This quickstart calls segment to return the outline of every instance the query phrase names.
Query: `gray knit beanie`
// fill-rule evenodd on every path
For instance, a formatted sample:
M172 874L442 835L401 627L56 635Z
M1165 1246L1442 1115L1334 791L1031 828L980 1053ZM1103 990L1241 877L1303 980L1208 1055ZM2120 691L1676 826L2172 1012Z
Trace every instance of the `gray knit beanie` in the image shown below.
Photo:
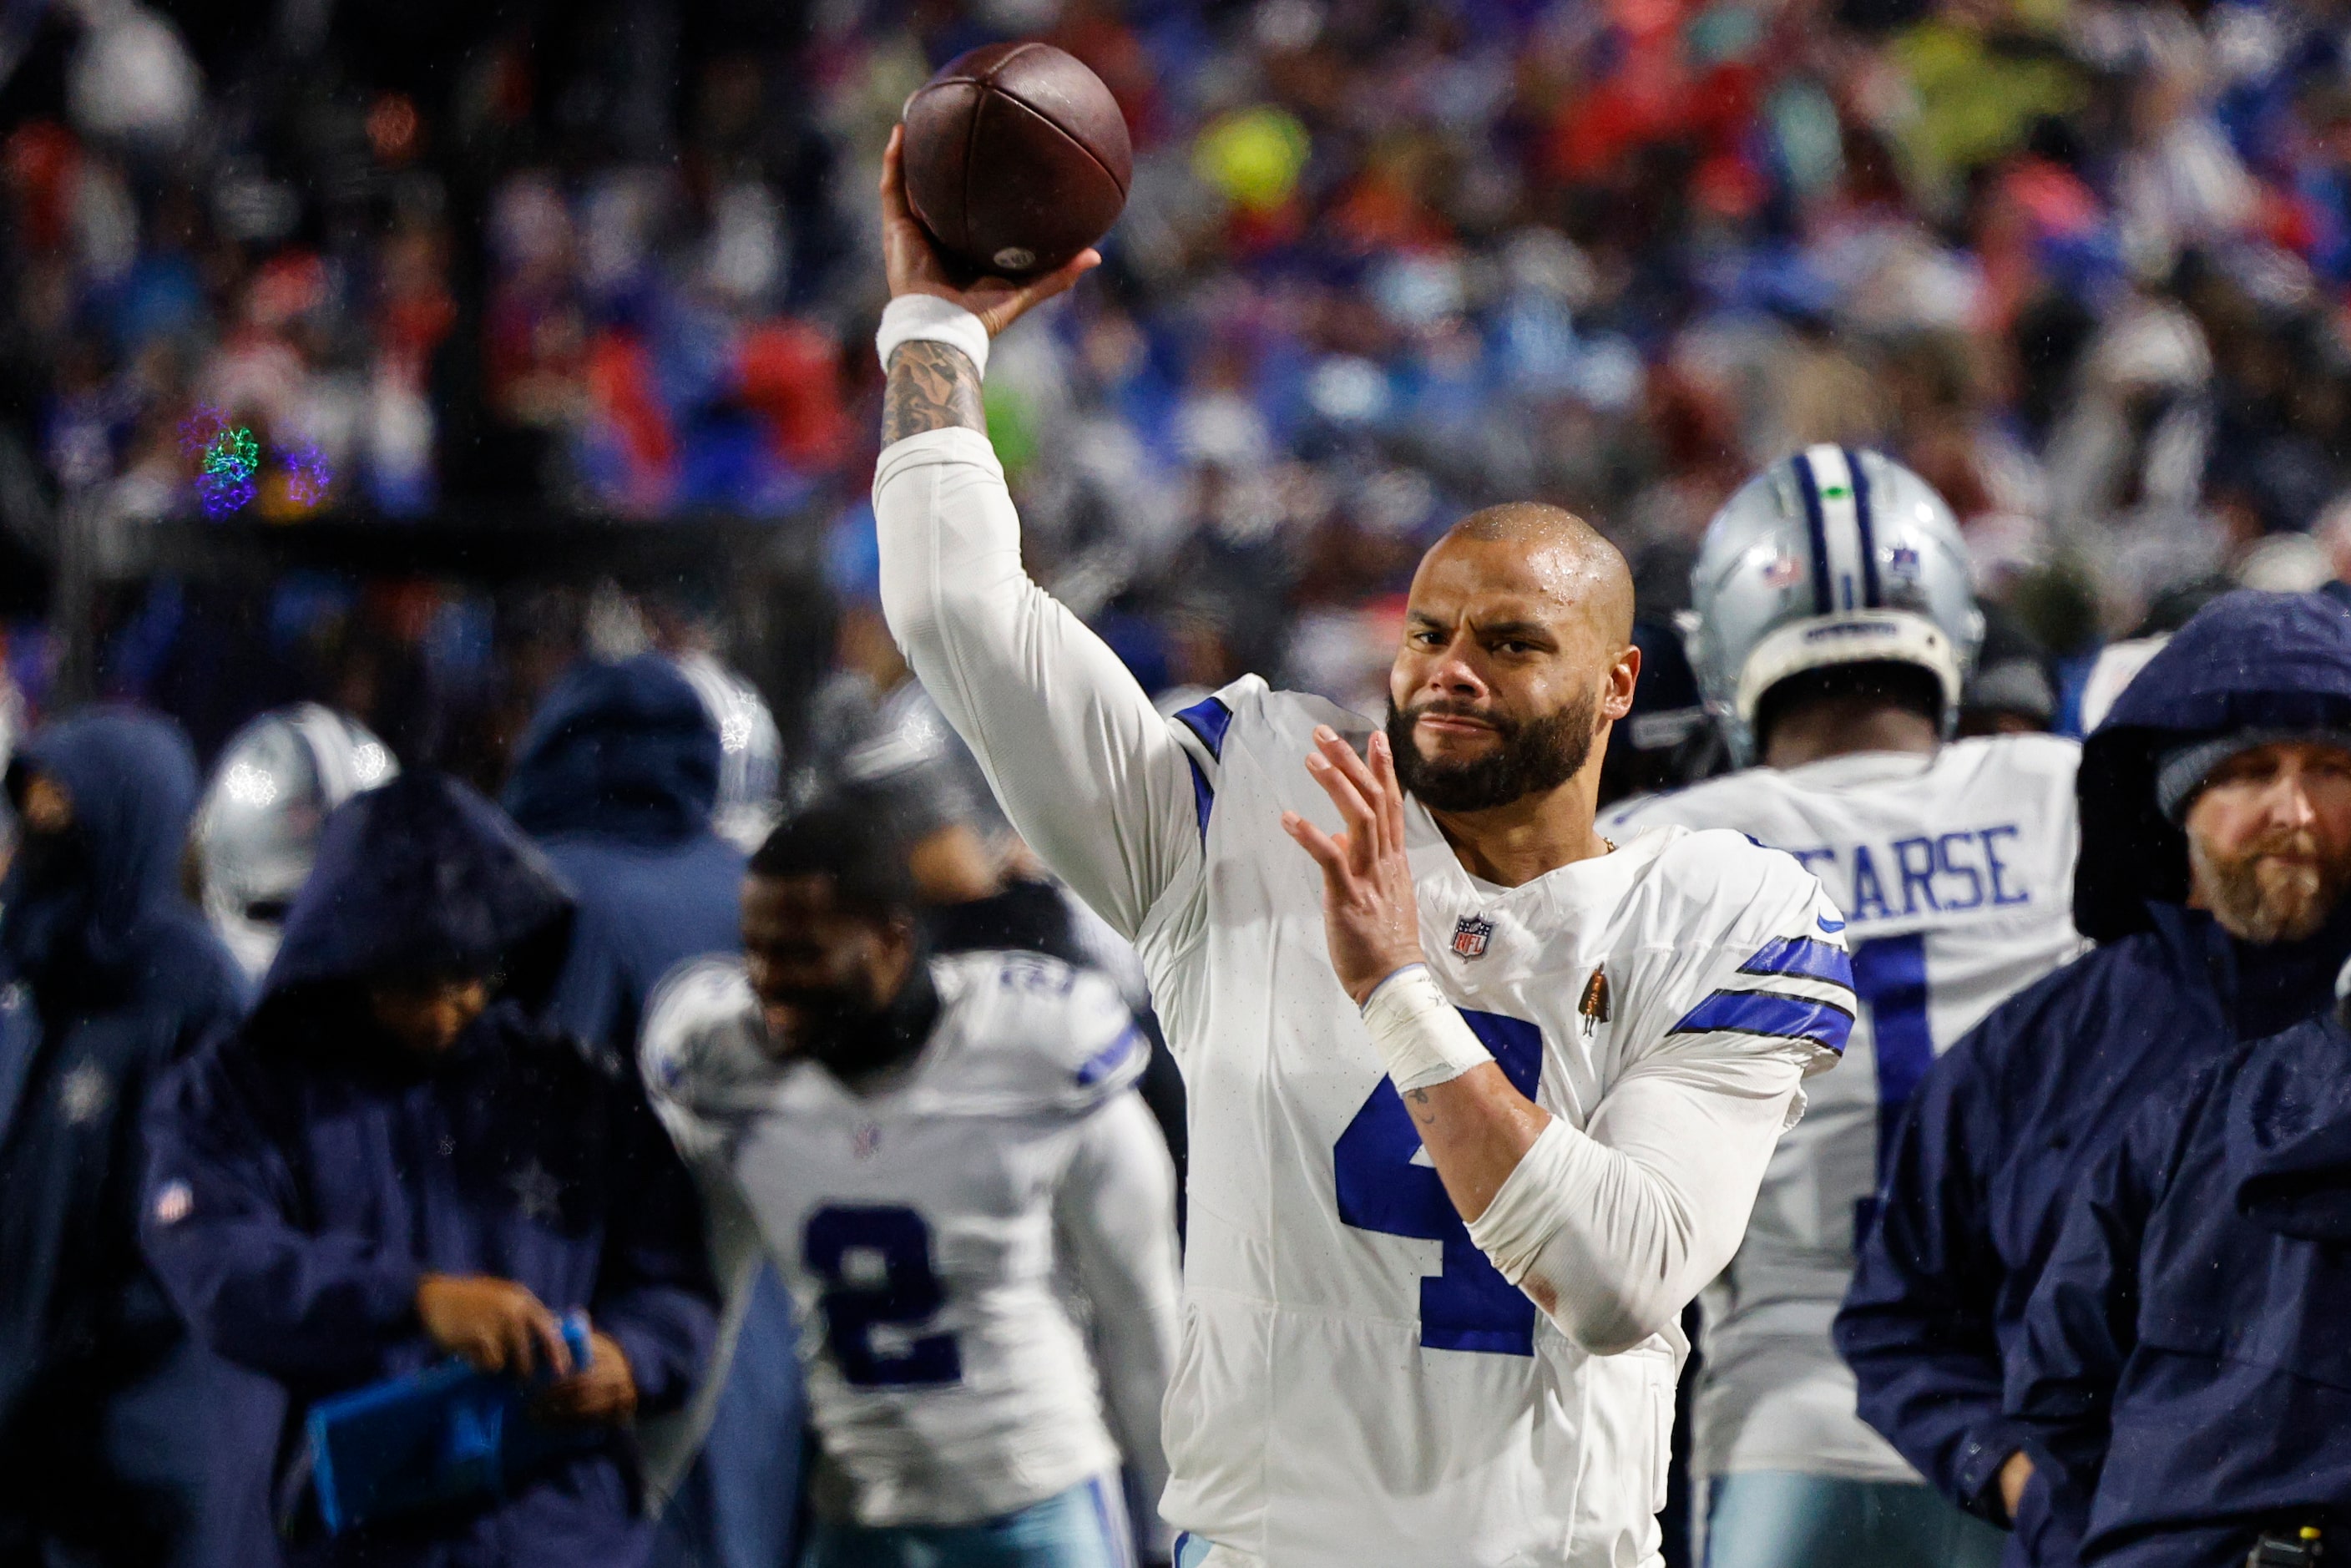
M2185 744L2159 754L2155 787L2158 804L2165 818L2176 824L2181 823L2193 800L2213 771L2232 758L2262 746L2282 743L2302 743L2327 747L2351 756L2351 731L2290 727L2253 727Z

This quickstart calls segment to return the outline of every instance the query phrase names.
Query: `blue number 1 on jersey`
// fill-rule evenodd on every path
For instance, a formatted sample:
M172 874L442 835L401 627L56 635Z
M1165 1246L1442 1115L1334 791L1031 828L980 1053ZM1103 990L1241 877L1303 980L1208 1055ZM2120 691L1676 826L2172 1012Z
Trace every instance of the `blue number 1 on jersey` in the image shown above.
M1931 1033L1924 932L1857 942L1852 949L1853 979L1856 994L1869 1011L1878 1092L1878 1175L1881 1182L1902 1116L1936 1057ZM1865 1242L1877 1210L1875 1194L1855 1204L1854 1243L1856 1253Z
M1906 1108L1936 1059L1928 1016L1929 999L1923 932L1857 943L1853 949L1852 963L1855 988L1870 1011L1879 1103L1879 1144L1881 1165Z
M1346 1225L1378 1233L1440 1241L1443 1272L1420 1281L1421 1344L1426 1348L1531 1356L1535 1312L1532 1301L1506 1281L1475 1245L1432 1166L1413 1163L1422 1145L1409 1113L1392 1084L1384 1077L1335 1144L1333 1156L1339 1215ZM1462 1015L1519 1093L1533 1098L1543 1056L1541 1031L1532 1022L1462 1009Z

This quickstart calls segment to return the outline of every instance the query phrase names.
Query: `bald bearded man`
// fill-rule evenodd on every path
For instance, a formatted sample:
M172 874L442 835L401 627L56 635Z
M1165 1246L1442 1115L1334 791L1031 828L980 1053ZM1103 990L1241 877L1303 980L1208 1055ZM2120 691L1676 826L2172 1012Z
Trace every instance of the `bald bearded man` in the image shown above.
M877 485L883 609L913 667L974 752L1022 837L1141 953L1188 1090L1192 1159L1183 1341L1163 1420L1172 1479L1161 1502L1186 1568L1655 1564L1684 1304L1733 1254L1776 1138L1801 1109L1801 1078L1834 1060L1853 1009L1841 919L1797 862L1728 832L1665 828L1612 846L1593 827L1599 766L1612 724L1628 711L1637 669L1625 562L1590 527L1556 508L1514 505L1468 517L1426 555L1415 577L1384 726L1250 676L1167 720L1104 644L1022 573L1018 521L979 413L989 336L1078 277L1091 257L1030 285L953 285L903 204L893 141L882 189L892 295L879 342L888 380Z

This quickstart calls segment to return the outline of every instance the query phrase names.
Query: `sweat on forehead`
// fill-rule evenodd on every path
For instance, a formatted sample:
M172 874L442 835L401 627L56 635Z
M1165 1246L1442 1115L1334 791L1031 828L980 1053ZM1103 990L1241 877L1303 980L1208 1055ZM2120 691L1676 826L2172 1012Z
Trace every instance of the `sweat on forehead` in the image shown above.
M1629 569L1617 548L1586 521L1563 508L1538 502L1511 502L1470 513L1454 525L1424 559L1424 567L1457 544L1516 546L1515 554L1591 616L1612 639L1620 643L1630 640L1635 593Z

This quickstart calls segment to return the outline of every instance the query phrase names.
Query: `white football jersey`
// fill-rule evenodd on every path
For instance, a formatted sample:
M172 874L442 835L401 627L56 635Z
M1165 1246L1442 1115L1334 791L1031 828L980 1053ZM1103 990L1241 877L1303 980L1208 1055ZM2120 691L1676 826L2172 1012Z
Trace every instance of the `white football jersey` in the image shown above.
M1171 719L1161 716L1110 651L1021 572L1016 517L984 437L946 429L886 449L876 482L885 612L914 669L976 754L1018 831L1140 954L1187 1086L1191 1155L1183 1340L1163 1422L1171 1471L1162 1516L1233 1559L1283 1568L1625 1568L1655 1563L1681 1342L1672 1322L1614 1355L1587 1352L1507 1282L1470 1240L1329 960L1320 872L1280 827L1285 809L1335 829L1336 810L1302 766L1320 722L1362 744L1371 724L1322 700L1242 681ZM1851 1016L1840 916L1797 862L1732 834L1662 830L1510 889L1471 877L1418 801L1409 801L1409 842L1430 969L1522 1093L1633 1166L1711 1160L1681 1219L1705 1243L1705 1275L1730 1256L1775 1139L1802 1105L1799 1079L1831 1061ZM1618 1208L1604 1200L1562 1222L1598 1259L1584 1290L1632 1294L1644 1262L1619 1260Z
M648 1014L643 1075L678 1145L703 1170L723 1169L756 1220L799 1309L811 1415L821 1449L814 1500L824 1514L870 1525L959 1524L1018 1511L1129 1462L1153 1485L1164 1476L1157 1413L1177 1335L1172 1166L1157 1128L1132 1089L1149 1048L1112 983L1034 953L975 952L933 961L941 1009L927 1045L907 1067L868 1092L853 1092L812 1061L778 1068L762 1051L757 1005L738 961L701 960L667 979Z
M1739 1255L1705 1298L1704 1369L1695 1407L1694 1464L1701 1476L1765 1469L1893 1482L1917 1479L1891 1446L1855 1416L1855 1382L1830 1342L1830 1324L1851 1280L1857 1234L1869 1220L1882 1140L1934 1059L2001 1001L2085 948L2071 922L2078 746L2053 736L2023 736L1960 740L1928 757L1865 752L1785 770L1757 768L1624 807L1603 828L1622 835L1663 823L1735 830L1794 855L1819 876L1845 912L1859 1009L1842 1069L1813 1089L1806 1119L1780 1144Z
M1570 1343L1471 1243L1327 957L1320 872L1279 828L1285 809L1335 825L1330 802L1302 766L1317 723L1364 742L1367 722L1313 697L1273 693L1251 677L1187 714L1210 807L1197 873L1169 890L1141 937L1165 1022L1193 1091L1192 1242L1186 1267L1186 1351L1166 1410L1165 1434L1176 1479L1164 1510L1178 1526L1280 1565L1301 1562L1531 1563L1643 1562L1655 1549L1654 1514L1664 1500L1674 1389L1685 1347L1672 1329L1618 1356L1592 1356ZM1417 801L1407 806L1424 943L1437 979L1521 1092L1582 1131L1627 1075L1688 1045L1791 1052L1804 1070L1828 1064L1849 1020L1837 912L1792 861L1729 834L1652 833L1512 889L1482 883L1467 872Z

